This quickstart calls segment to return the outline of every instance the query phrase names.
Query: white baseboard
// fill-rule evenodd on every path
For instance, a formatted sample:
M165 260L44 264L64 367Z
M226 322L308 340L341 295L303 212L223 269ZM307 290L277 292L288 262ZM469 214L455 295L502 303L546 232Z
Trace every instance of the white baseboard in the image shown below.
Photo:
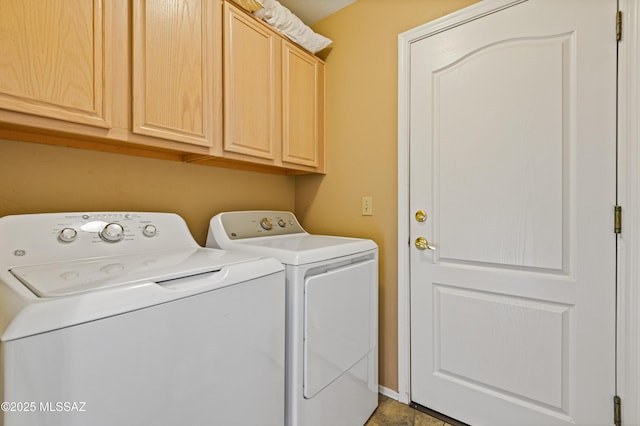
M397 400L399 399L399 393L395 391L386 387L380 385L379 388L379 393L392 399Z

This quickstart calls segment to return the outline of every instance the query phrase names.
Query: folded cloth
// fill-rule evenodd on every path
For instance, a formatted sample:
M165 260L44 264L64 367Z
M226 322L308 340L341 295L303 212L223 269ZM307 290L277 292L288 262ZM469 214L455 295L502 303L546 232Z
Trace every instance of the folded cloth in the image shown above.
M315 32L305 24L294 14L290 10L283 6L276 0L261 0L263 8L252 12L255 16L271 25L292 40L311 52L315 53L329 46L333 41Z

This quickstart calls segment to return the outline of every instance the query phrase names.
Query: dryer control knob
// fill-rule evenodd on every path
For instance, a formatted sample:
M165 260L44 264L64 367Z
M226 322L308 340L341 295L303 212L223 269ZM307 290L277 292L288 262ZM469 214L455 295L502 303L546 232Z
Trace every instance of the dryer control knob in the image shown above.
M277 222L280 227L283 228L286 226L286 221L283 219L279 219L278 222Z
M142 231L144 236L149 237L153 237L155 236L157 232L157 228L153 225L149 224L144 226Z
M75 240L77 236L77 232L75 229L71 228L64 228L59 232L58 237L59 240L66 243L71 242Z
M100 233L100 238L107 242L116 242L121 241L124 237L124 230L123 226L117 223L108 223L102 230Z
M272 222L267 218L263 218L260 223L261 227L266 230L271 230L273 225L272 226Z

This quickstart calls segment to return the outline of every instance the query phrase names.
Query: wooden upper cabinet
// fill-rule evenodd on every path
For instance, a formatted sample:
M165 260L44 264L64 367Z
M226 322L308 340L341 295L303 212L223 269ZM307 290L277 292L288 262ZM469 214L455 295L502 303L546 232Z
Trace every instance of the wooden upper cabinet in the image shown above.
M225 2L224 9L225 22L224 39L224 157L272 165L289 169L308 172L325 172L324 147L324 116L325 112L324 83L324 61L288 41L274 30L231 3Z
M282 161L312 167L324 167L324 114L325 110L324 87L324 62L283 39L282 58L283 130L283 146Z
M221 2L214 0L133 0L133 73L132 77L133 99L133 132L139 134L210 147L221 140Z
M269 160L275 160L279 154L280 124L280 109L279 38L270 30L232 4L224 2L224 91L225 95L224 106L224 152L238 153Z
M324 62L286 39L271 27L230 2L219 0L0 0L0 138L4 138L142 155L284 173L325 173L324 132Z
M109 79L105 78L109 73L112 58L109 44L111 28L110 2L98 0L0 0L0 108L13 111L105 128L110 128L111 104L110 99L111 89Z

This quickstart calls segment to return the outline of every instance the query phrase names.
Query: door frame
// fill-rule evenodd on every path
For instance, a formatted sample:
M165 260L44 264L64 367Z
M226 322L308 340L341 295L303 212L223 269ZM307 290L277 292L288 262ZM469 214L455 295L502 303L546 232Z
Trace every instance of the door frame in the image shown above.
M618 341L617 364L617 377L618 393L622 400L622 414L623 424L640 424L640 312L640 218L640 134L640 56L638 52L640 48L640 5L637 0L619 0L619 10L622 11L623 27L622 39L618 46L618 151L618 203L623 208L623 228L618 243L618 300L617 337Z
M640 299L640 124L640 30L640 3L636 0L618 0L619 9L622 13L623 35L618 47L618 203L623 209L623 229L618 241L617 339L617 393L622 399L622 414L623 424L640 424ZM410 49L412 43L434 34L522 2L527 0L485 0L400 34L398 38L398 305L398 401L405 403L411 402L410 327L410 284L409 181L409 97ZM611 17L613 31L616 17Z

